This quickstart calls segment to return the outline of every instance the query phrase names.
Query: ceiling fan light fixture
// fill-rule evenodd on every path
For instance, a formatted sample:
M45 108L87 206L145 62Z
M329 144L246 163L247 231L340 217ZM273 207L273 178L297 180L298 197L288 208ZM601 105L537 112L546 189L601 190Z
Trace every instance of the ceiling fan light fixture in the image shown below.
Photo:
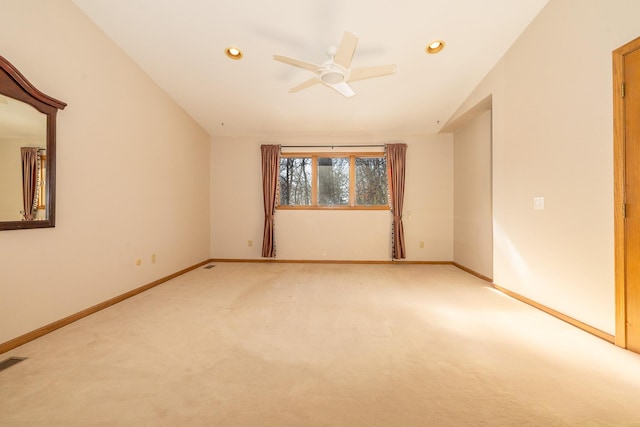
M242 59L243 55L242 51L239 48L231 46L225 49L225 55L231 59L237 60Z
M441 40L434 40L428 44L425 50L427 54L435 54L443 50L445 46L445 42Z
M341 72L331 70L326 72L322 74L320 78L322 82L329 84L336 84L344 81L344 76Z

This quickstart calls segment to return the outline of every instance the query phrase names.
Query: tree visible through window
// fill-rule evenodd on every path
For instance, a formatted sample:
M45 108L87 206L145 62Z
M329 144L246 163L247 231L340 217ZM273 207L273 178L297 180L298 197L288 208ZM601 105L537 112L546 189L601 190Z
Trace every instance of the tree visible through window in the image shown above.
M318 181L318 205L323 206L348 206L350 201L350 165L349 158L332 158L322 157L318 159L318 171L317 175Z
M368 158L356 157L355 162L356 196L356 205L365 206L375 206L388 204L388 200L387 189L388 191L386 158L382 157L372 158Z
M311 188L312 170L311 171L312 162L312 158L292 158L282 157L280 160L280 173L279 186L280 192L280 204L291 206L310 205L312 198Z
M387 181L388 173L386 159L382 153L360 153L356 154L308 154L302 155L288 154L282 155L280 161L279 208L293 207L302 208L337 208L370 209L388 209Z

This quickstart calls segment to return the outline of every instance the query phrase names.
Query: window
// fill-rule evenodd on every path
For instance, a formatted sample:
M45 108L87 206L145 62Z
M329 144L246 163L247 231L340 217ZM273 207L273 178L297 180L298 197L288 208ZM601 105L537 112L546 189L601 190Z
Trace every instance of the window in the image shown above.
M386 157L369 157L371 158L355 157L355 169L356 205L365 206L374 206L387 205L389 201L387 193L388 188L387 179L388 175L386 161Z
M280 205L293 206L300 206L311 205L312 199L312 157L281 157L280 162L280 175L279 179L280 201Z
M317 161L318 206L349 206L350 202L350 158L340 158L320 157Z
M304 154L282 154L280 160L279 187L279 201L278 208L305 208L310 209L323 208L346 209L388 209L387 182L388 174L385 155L381 153L335 154L326 154L306 153Z

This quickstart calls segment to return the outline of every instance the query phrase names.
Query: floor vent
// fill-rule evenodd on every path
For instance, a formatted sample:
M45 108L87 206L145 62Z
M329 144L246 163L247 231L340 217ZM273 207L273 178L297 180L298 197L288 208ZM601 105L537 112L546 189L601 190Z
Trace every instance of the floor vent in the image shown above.
M27 359L28 358L18 357L11 357L1 362L0 363L0 371L2 371L11 367L18 363L19 363Z
M210 269L215 267L216 266L211 264L206 266L205 265L204 269Z

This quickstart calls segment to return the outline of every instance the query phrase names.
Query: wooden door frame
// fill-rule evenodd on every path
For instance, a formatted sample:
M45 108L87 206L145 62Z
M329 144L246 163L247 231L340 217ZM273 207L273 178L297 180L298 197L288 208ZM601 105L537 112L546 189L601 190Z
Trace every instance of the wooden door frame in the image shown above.
M634 40L620 47L612 52L613 72L613 137L614 159L614 237L615 259L615 344L620 347L627 348L626 288L625 273L625 219L624 214L625 192L625 113L622 89L624 80L624 56L640 48L640 36Z

